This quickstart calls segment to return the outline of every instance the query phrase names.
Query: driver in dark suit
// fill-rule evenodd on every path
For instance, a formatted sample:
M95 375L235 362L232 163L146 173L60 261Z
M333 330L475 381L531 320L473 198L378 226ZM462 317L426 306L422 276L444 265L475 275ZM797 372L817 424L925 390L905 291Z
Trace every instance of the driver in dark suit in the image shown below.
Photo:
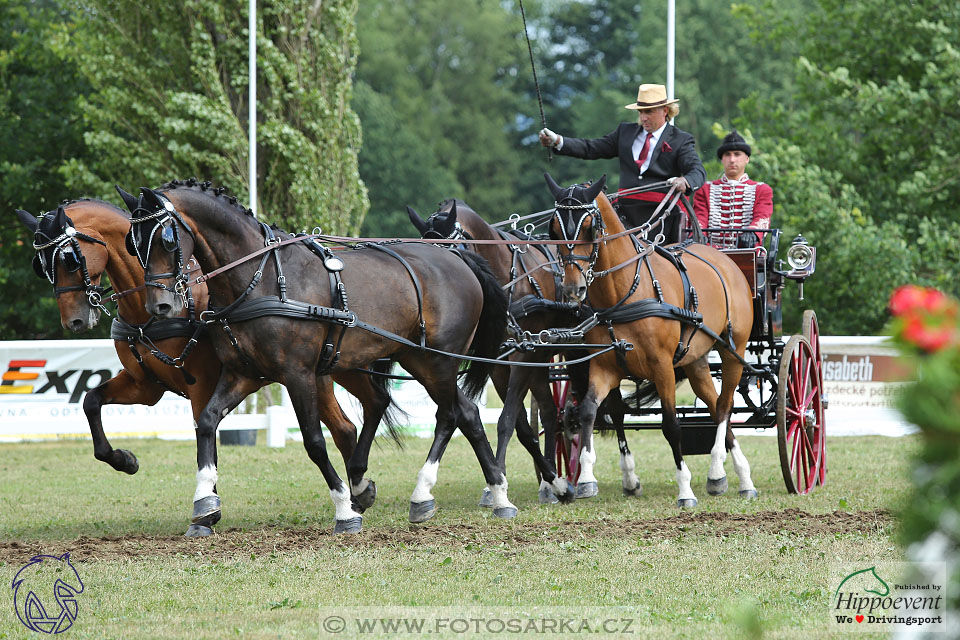
M642 84L639 88L637 101L624 107L638 112L637 123L622 123L612 132L601 138L585 139L561 136L545 128L538 133L541 145L553 148L557 154L586 159L604 159L618 157L620 166L619 191L672 179L683 193L691 195L704 184L706 176L691 134L677 128L668 121L679 113L678 100L668 100L664 85ZM623 195L618 198L618 213L628 227L636 227L648 221L666 194L662 192L652 191ZM665 221L664 235L668 244L679 240L679 212L675 211ZM660 229L658 224L646 236L653 241Z

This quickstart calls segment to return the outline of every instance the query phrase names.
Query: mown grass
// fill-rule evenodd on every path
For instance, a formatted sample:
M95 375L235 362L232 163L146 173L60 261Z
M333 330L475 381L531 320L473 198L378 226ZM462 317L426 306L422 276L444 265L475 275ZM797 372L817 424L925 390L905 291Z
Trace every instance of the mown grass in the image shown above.
M893 526L863 534L835 533L807 536L789 532L762 533L746 525L742 532L720 537L695 530L658 538L633 534L592 536L588 532L554 541L571 523L651 520L674 516L676 491L669 449L659 432L642 432L630 437L645 495L641 499L622 497L615 440L598 439L600 497L570 505L538 506L533 468L522 449L514 444L508 460L511 498L521 511L515 522L499 522L475 506L482 484L480 470L465 439L456 437L447 451L434 492L440 511L424 528L436 532L451 527L451 536L428 535L422 543L382 541L345 544L329 535L298 550L260 554L221 548L216 538L184 542L182 553L119 560L73 557L86 586L77 623L67 633L76 638L320 637L317 608L379 605L626 606L636 620L634 637L743 637L758 631L765 637L826 637L829 563L897 559L902 555ZM193 443L137 440L113 443L136 452L142 465L137 476L125 476L94 460L89 442L0 445L0 541L40 542L62 550L79 536L180 535L188 524L194 487L195 455ZM829 441L829 482L810 496L789 496L783 488L775 438L741 437L762 497L751 504L739 501L729 460L730 494L710 498L702 488L709 460L701 456L688 458L702 512L751 513L797 508L812 514L900 508L909 493L909 463L919 441L915 438L835 438ZM298 444L278 451L262 447L220 447L219 467L224 517L218 528L264 532L332 527L333 511L323 479ZM406 531L408 498L430 443L409 439L402 451L387 441L373 450L369 475L378 482L378 503L363 519L366 532ZM0 638L21 638L27 634L8 605L0 616ZM0 577L11 580L19 564L0 565ZM522 543L511 534L525 532Z

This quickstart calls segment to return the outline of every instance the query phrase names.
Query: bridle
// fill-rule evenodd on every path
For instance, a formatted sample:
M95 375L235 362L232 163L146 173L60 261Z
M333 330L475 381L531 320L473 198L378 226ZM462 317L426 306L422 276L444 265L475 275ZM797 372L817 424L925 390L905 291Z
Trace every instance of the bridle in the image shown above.
M594 268L599 255L599 248L605 229L600 211L595 201L584 203L574 196L575 185L567 188L566 195L555 202L554 217L560 228L563 240L570 243L565 245L569 253L563 254L558 251L558 258L562 268L572 264L577 267L585 278L588 287L595 278ZM582 255L572 252L581 232L584 224L589 219L591 223L592 247L590 255ZM583 212L576 225L572 230L572 234L568 234L568 226L561 215L560 210L569 212L570 220L573 220L574 212ZM587 262L586 270L580 266L579 261Z
M145 272L145 286L158 288L178 295L185 307L193 308L193 301L189 285L189 272L185 269L179 231L180 225L196 243L196 239L192 230L179 214L170 200L161 194L157 193L161 206L158 210L153 211L139 204L132 212L130 231L126 238L127 251L138 259ZM147 267L155 236L158 228L160 229L160 244L164 250L175 255L175 271L155 274L148 272ZM144 250L143 224L153 222L146 237L146 246ZM171 279L175 282L171 288L160 281Z
M38 275L43 274L54 287L55 298L63 293L83 290L91 307L99 309L108 315L111 315L101 301L106 289L93 283L88 271L85 258L80 248L79 239L106 247L106 242L78 231L68 222L60 235L52 239L38 229L35 234L34 248L36 252L34 268ZM66 271L71 273L80 270L84 284L61 287L57 287L56 266L58 256ZM37 242L38 237L42 242Z

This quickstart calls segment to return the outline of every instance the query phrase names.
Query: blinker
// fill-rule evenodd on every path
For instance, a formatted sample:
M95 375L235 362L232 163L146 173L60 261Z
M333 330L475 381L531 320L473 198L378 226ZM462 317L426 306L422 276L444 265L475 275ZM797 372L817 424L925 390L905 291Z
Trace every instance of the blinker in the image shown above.
M178 246L176 235L172 223L171 224L162 226L161 229L161 241L164 249L168 252L172 252L176 250Z

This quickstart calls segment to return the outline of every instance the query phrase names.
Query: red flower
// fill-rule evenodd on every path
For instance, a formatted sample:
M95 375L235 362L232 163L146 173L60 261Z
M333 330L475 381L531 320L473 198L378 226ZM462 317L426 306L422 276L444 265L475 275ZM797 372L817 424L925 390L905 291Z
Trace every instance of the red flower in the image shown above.
M665 141L664 141L661 147L661 152L665 153L666 152L670 152L672 151L672 147Z
M928 293L926 289L913 285L905 285L896 289L892 295L889 304L889 308L892 314L896 316L901 316L926 306L926 301L928 297Z
M934 327L927 327L921 318L912 315L908 318L902 334L904 339L914 344L921 349L929 353L937 351L948 345L953 339L953 328L948 326Z

